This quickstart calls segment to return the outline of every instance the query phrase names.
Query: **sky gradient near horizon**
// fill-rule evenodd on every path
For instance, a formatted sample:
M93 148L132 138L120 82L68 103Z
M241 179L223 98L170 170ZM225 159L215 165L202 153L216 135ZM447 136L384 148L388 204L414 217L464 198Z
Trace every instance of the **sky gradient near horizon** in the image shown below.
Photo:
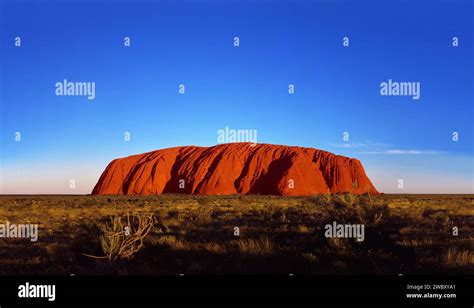
M162 148L185 145L211 146L217 144L217 131L225 128L258 130L258 142L312 147L361 160L367 174L379 191L387 193L474 193L474 101L473 2L468 0L398 1L265 1L216 1L212 0L144 1L21 1L3 0L0 5L0 194L89 194L101 173L112 159ZM380 96L380 83L388 80L421 82L421 95L418 101L406 96ZM55 96L55 84L64 80L96 82L96 98L90 101L84 96ZM459 37L459 47L452 47L452 36ZM178 92L178 84L184 84L187 90L183 95ZM288 94L288 84L295 84L295 94ZM131 46L125 48L123 39L130 36ZM131 132L131 141L124 141L124 132ZM21 37L21 47L15 47L15 37ZM404 179L404 189L398 189L398 179ZM235 35L240 39L240 47L233 46ZM342 46L344 36L349 38L349 47ZM453 141L452 132L459 132L459 141ZM349 132L349 141L343 141L343 132ZM76 188L69 188L70 179L75 179ZM16 131L21 132L21 141L15 141Z

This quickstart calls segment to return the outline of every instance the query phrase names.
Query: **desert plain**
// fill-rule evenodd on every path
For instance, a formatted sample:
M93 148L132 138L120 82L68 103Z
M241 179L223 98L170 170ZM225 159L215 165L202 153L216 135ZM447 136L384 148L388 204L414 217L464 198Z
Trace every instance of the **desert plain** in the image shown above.
M24 238L0 238L0 274L121 275L180 275L249 274L314 275L337 274L343 275L362 274L388 275L411 274L474 274L474 195L377 195L329 194L301 197L252 195L201 196L196 195L165 194L145 196L37 195L0 195L0 224L38 224L37 242ZM152 221L138 248L127 255L115 254L114 258L108 257L103 244L104 231L114 229L114 220L124 227L122 241L132 232L138 218L152 217ZM342 224L364 224L365 233L363 242L350 238L326 238L324 226L335 222Z

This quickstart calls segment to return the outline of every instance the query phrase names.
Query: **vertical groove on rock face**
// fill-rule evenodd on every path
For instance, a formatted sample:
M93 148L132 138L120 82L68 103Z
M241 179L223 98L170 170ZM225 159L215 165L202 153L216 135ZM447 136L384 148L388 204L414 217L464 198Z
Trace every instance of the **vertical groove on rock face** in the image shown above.
M286 156L273 160L268 166L267 172L259 176L251 187L249 194L260 194L279 195L281 190L279 186L280 182L283 177L285 172L287 172L291 165L291 157Z
M212 147L198 147L194 146L170 148L113 160L103 172L91 194L150 194L173 193L198 194L236 194L310 195L325 193L329 190L333 193L366 193L369 189L374 195L378 193L367 177L360 161L316 149L266 144L233 143L219 145Z
M237 178L234 182L234 187L237 193L244 193L249 192L250 188L244 185L249 182L244 181L244 180L249 174L251 166L253 166L253 160L257 153L258 152L254 149L250 149L250 151L248 152L244 161L243 167L240 172L239 176ZM253 182L250 182L249 186L253 186Z
M201 191L203 186L208 182L210 177L222 158L223 154L222 152L215 155L213 155L212 160L210 157L206 157L211 161L209 166L206 169L206 171L199 180L193 192L199 194Z
M180 148L178 155L175 158L172 163L172 167L171 167L169 180L165 183L163 188L162 193L178 193L180 182L182 178L179 172L180 168L182 164L186 159L187 155L190 155L195 149L195 147ZM182 193L190 193L189 186L185 184L184 189L186 190Z

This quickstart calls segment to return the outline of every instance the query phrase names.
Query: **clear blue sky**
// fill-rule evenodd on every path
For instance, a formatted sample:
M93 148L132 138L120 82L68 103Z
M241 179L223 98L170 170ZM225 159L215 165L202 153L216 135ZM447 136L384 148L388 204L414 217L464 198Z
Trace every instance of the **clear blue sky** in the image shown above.
M473 33L473 1L455 1L209 1L25 1L2 0L0 20L0 96L1 100L0 193L89 193L108 162L115 158L166 147L185 145L214 145L217 141L217 131L226 127L258 130L258 142L313 147L360 159L378 189L388 193L473 193L474 86ZM92 81L96 83L96 98L55 96L55 83L64 79L71 81ZM380 96L380 83L388 80L421 82L421 98ZM131 47L123 47L124 36L131 37ZM290 83L295 85L295 94L289 96L287 88ZM459 47L452 47L452 36L459 36ZM343 36L349 37L350 47L342 47ZM131 132L131 142L124 142L124 131ZM69 190L69 179L76 179L76 189ZM187 87L184 96L177 92L181 83ZM240 37L240 47L233 47L234 36ZM459 142L452 142L453 131L459 132ZM398 179L404 179L404 190L397 189ZM350 141L344 142L341 135L349 131ZM21 132L21 142L15 142L15 131ZM21 37L21 48L14 45L16 36Z

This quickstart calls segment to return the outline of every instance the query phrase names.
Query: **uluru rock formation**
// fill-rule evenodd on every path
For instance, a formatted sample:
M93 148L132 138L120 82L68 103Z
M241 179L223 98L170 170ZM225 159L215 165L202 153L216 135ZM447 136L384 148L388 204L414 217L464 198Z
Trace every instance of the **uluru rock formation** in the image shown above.
M144 195L168 193L177 193L211 195L234 194L261 194L301 196L328 193L342 193L351 192L357 194L370 193L374 194L378 193L367 176L359 160L337 155L324 151L311 148L265 144L237 143L229 143L208 147L186 146L163 149L113 160L106 168L91 193L97 195L132 195L137 194Z

